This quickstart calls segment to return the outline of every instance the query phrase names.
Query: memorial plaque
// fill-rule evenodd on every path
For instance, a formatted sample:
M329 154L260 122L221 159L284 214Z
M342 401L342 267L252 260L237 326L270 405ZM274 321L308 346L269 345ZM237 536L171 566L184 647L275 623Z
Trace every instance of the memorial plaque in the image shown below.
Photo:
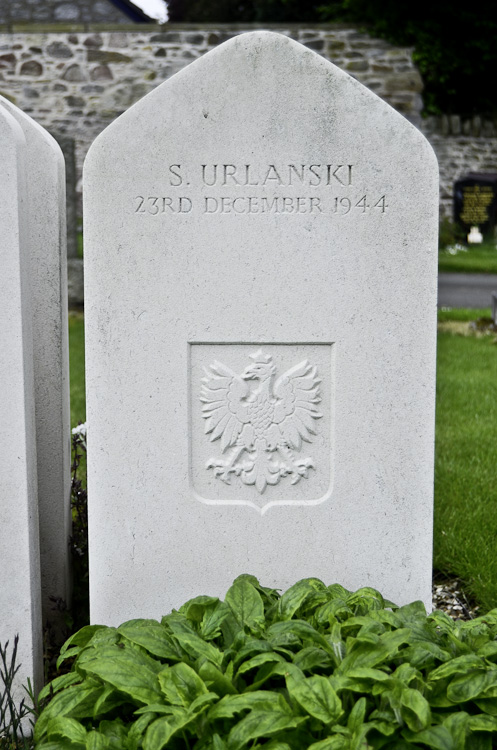
M84 176L90 558L92 622L116 623L134 617L158 617L198 593L223 595L236 575L249 571L267 585L284 589L301 577L316 576L352 589L370 584L400 603L420 598L431 603L431 571L438 202L437 165L432 149L419 131L366 88L313 52L286 37L265 31L240 35L188 66L131 108L98 137L88 155Z
M467 235L470 230L471 226L477 226L485 238L492 239L495 235L495 231L497 211L497 173L470 173L454 183L454 221L462 227Z

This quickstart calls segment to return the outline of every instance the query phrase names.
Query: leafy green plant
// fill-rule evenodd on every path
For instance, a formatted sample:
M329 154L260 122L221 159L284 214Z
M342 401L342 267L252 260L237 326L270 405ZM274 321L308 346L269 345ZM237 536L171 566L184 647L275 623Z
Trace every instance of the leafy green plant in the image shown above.
M198 750L242 750L246 747L276 750L428 747L443 750L469 747L490 749L497 735L497 610L470 622L455 622L439 611L427 616L420 601L398 608L370 587L353 593L336 584L328 586L314 577L300 581L280 596L276 590L261 586L253 576L243 575L237 578L223 600L201 595L158 621L146 619L130 620L117 628L95 625L85 627L69 639L62 648L58 663L73 659L72 671L53 680L42 692L39 699L51 698L34 726L37 750L160 750L164 748L194 748Z

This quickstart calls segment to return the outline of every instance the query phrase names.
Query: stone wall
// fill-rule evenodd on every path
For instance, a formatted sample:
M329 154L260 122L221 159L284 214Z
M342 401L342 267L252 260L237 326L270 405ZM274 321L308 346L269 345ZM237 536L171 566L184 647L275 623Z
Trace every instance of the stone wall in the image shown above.
M440 172L440 212L442 217L452 219L453 213L453 183L468 172L497 172L497 130L496 123L477 116L470 119L463 119L456 115L450 117L444 116L437 118L428 118L422 122L422 130L430 141L437 155Z
M67 0L6 0L0 6L0 24L13 24L21 22L42 23L72 22L79 23L103 22L112 23L130 23L129 19L125 13L117 8L110 0L78 0L74 2Z
M56 135L73 137L76 142L76 165L79 199L82 164L90 143L114 119L140 98L186 65L234 35L257 28L249 25L141 25L113 26L73 24L69 26L57 25L43 32L34 27L10 25L0 26L0 92ZM468 171L497 171L497 138L494 123L475 118L471 121L462 121L457 117L421 120L423 82L412 60L412 49L396 47L343 25L334 24L311 27L292 25L271 25L266 27L292 37L348 72L384 99L427 134L439 158L441 177L441 215L452 216L452 182ZM77 5L82 9L93 0L85 0ZM33 7L46 5L36 2Z

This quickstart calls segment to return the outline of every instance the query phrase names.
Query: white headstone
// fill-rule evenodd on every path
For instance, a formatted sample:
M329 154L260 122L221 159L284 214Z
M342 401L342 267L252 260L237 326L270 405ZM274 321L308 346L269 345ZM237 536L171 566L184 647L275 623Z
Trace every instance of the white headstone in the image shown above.
M91 615L93 622L116 623L131 617L157 617L198 593L221 595L240 572L253 573L266 585L284 588L303 577L314 576L352 589L371 584L399 603L420 598L430 604L436 312L437 164L426 139L399 114L348 75L292 40L266 31L237 36L174 76L116 120L92 145L85 168L85 240L90 529Z
M27 696L22 687L29 677L37 690L42 685L42 641L36 459L34 389L30 298L29 291L29 259L25 251L27 230L24 172L26 145L22 130L13 117L0 107L0 276L2 283L0 298L0 406L1 421L0 438L0 645L9 642L8 656L12 656L15 635L19 635L17 662L20 668L15 680L14 696L17 703Z
M71 527L70 488L70 466L71 456L70 433L67 300L67 281L64 160L59 146L49 133L5 98L0 97L0 103L17 121L23 131L26 142L26 182L25 209L26 239L30 262L30 279L34 357L36 432L38 463L38 497L40 520L40 539L43 617L55 622L58 616L52 597L61 599L70 605L70 590L69 539Z

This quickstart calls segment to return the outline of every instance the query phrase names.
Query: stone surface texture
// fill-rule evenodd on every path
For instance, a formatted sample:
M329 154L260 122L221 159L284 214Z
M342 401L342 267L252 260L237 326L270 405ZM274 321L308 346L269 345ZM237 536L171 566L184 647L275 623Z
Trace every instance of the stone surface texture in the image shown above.
M36 464L35 413L30 297L29 290L29 258L26 252L28 226L25 220L27 204L25 200L24 161L26 144L22 129L4 108L0 106L0 220L2 293L0 297L0 412L2 416L2 428L0 432L0 641L3 647L9 641L9 663L15 636L19 635L17 663L21 665L14 682L14 698L19 702L25 695L23 687L29 677L37 691L42 685L42 638Z
M266 585L285 588L301 577L314 576L352 588L372 584L394 601L431 600L431 575L438 191L436 156L419 131L368 89L312 51L280 34L257 32L236 37L176 75L117 119L93 144L85 165L85 272L91 606L91 621L116 624L131 617L157 617L197 594L223 595L237 573L252 572Z
M26 193L23 197L26 247L30 265L30 290L33 338L38 490L40 545L44 620L55 621L58 615L51 597L63 599L68 605L70 599L69 576L69 540L71 524L70 495L70 438L66 246L64 163L62 153L57 143L41 126L7 100L0 96L0 108L9 112L22 129L26 143L25 147Z

